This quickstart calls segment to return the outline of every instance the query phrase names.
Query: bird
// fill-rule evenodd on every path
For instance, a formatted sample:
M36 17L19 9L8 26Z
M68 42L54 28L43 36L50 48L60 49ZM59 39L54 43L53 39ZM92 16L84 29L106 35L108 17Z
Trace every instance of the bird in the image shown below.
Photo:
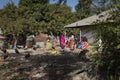
M33 46L33 50L36 50L38 48L34 47Z
M51 48L55 50L55 47L53 47Z
M2 49L3 53L7 53L7 50L6 49Z
M8 54L6 54L5 56L4 54L4 59L7 59L8 58Z
M25 59L28 59L30 57L30 53L28 53L25 55Z
M15 49L15 53L19 54L21 53L17 50L19 49Z

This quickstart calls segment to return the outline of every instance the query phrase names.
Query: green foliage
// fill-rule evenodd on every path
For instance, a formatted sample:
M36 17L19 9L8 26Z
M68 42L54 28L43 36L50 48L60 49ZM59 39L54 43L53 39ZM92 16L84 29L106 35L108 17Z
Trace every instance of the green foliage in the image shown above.
M21 80L18 78L13 78L10 80Z
M96 57L94 61L97 63L98 67L98 69L102 72L104 72L104 75L116 75L118 72L117 71L120 65L119 66L120 60L120 53L119 55L120 51L120 47L119 49L120 41L120 34L117 34L117 33L119 29L119 25L115 24L113 26L113 22L112 24L106 24L102 25L102 24L98 27L97 25L98 29L97 30L98 36L100 36L102 40L102 44L103 48L101 53L98 54L100 55Z
M19 5L20 6L32 7L33 6L37 4L43 4L43 5L49 2L49 0L20 0Z
M120 14L119 10L120 12L120 4L117 3L111 0L112 1L106 0L107 1L103 0L104 2L98 5L102 5L100 6L102 7L97 6L98 8L95 8L102 11L103 11L107 9L108 7L112 6L113 11L111 12L110 13L111 17L109 18L115 22L112 23L104 24L101 22L96 22L99 23L99 26L96 27L97 38L99 39L100 37L102 40L102 52L98 53L96 56L91 59L93 61L98 65L96 66L99 71L102 75L108 76L107 79L108 80L115 80L115 77L119 72L120 63L119 65L120 61L120 58L119 60L120 56L120 24L119 26L120 19L119 14ZM106 1L108 4L108 5L106 5ZM98 0L96 0L97 3ZM103 4L105 6L102 6ZM100 9L103 8L104 7L104 9ZM119 2L118 0L116 1ZM113 3L111 4L108 3ZM99 0L101 1L103 1L101 0Z
M74 33L74 30L70 29L65 30L64 27L65 25L73 22L78 20L76 14L71 12L71 8L64 4L49 4L49 0L20 0L18 7L15 6L13 2L8 3L4 8L0 10L0 26L4 33L8 33L12 31L14 33L17 35L21 33L22 32L27 35L34 34L38 32L42 32L50 34L52 31L54 34L55 35L59 35L63 30L68 32L70 33Z
M1 17L0 22L0 26L4 33L5 32L11 32L9 31L14 30L13 27L14 29L14 25L17 17L17 12L16 11L17 7L13 4L15 3L9 3L3 8L5 9L1 10L0 15L0 19Z
M75 8L77 13L78 14L80 19L82 19L87 17L91 15L91 6L92 0L79 0L79 2L76 6Z

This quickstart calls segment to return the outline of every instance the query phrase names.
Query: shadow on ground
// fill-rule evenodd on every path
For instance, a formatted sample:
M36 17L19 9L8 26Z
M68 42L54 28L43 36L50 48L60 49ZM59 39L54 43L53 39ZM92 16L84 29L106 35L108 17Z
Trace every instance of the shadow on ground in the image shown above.
M32 80L72 80L72 76L79 74L83 72L87 72L90 76L94 76L94 74L93 69L95 65L88 60L85 56L85 53L81 53L78 55L74 55L74 53L63 53L59 55L52 55L49 53L45 53L42 55L32 55L26 59L25 56L25 54L18 54L12 53L14 54L10 54L8 59L5 60L3 65L0 66L0 80Z

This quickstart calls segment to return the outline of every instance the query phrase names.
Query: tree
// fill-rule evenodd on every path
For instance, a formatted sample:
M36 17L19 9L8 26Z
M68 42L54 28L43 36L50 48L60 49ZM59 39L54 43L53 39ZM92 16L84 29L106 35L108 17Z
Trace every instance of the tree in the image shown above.
M16 13L17 8L14 4L13 2L10 2L4 7L5 8L1 10L0 15L0 19L1 17L0 22L0 26L4 33L5 32L9 32L13 30L14 30L15 26L14 25L16 21L17 17L17 11Z
M120 58L119 60L120 56L120 32L119 34L120 27L119 23L120 19L120 15L119 17L120 11L119 13L120 9L120 5L116 4L111 5L115 7L112 7L111 12L109 13L111 16L110 20L111 18L114 22L115 23L102 24L98 26L100 27L96 29L98 30L96 31L98 35L96 36L101 37L102 41L102 48L103 46L102 52L98 54L96 62L98 66L99 71L104 75L106 75L105 79L110 80L116 80L118 79L117 75L119 74L120 68Z
M120 1L118 0L92 0L92 2L88 5L91 7L91 11L88 7L88 10L89 10L93 13L91 14L98 14L106 10L111 9L113 10L110 13L111 17L109 18L111 19L115 22L113 23L103 24L103 22L96 22L100 24L96 30L97 34L97 38L99 37L101 38L103 43L102 42L102 46L103 48L101 53L97 53L99 54L94 58L96 58L95 61L97 64L99 68L98 69L102 75L106 75L105 79L108 80L117 80L117 77L115 77L119 74L120 68L119 69L120 58L119 60L120 56L120 32L119 34L120 27L119 23L120 19L120 14L119 16L120 12L119 13L120 9L120 3L119 5ZM87 8L86 8L83 6L85 1L79 0L80 1L79 3L76 7L77 13L80 9L81 12L83 10L82 14L80 16L86 12L83 12L87 10L84 10L87 9ZM85 8L85 9L82 9L84 8Z
M80 19L82 19L87 17L91 15L91 6L92 0L78 0L78 3L75 8L76 10L76 11L80 17Z
M47 2L46 0L46 4L43 5L43 4L36 2L38 3L32 3L32 0L31 1L29 5L32 5L32 7L30 6L23 6L23 3L26 3L26 1L21 1L21 3L19 7L19 8L26 7L24 8L28 10L25 10L24 15L25 15L27 16L23 16L29 19L29 22L32 18L32 22L35 24L33 24L35 31L39 32L38 31L44 32L50 34L50 32L52 32L57 35L63 30L63 26L69 23L77 20L77 18L74 14L74 13L71 12L71 8L69 7L65 4L53 4L51 5L47 3ZM30 14L28 15L26 15L26 13Z
M22 6L31 7L37 4L42 4L43 5L49 2L49 0L20 0L19 2L19 6Z
M57 4L63 4L61 3L66 4L67 2L67 0L54 0L52 1L57 1Z
M7 5L1 10L0 15L1 20L0 21L0 25L4 31L5 32L9 32L13 30L15 34L19 34L21 32L25 32L23 33L27 35L34 34L40 31L43 32L48 33L52 32L56 35L58 35L61 31L65 30L64 27L64 25L68 24L77 20L78 19L75 14L71 12L71 8L69 7L65 4L63 4L60 2L62 4L49 4L49 1L47 0L20 0L18 7L15 6L13 2L8 3L8 5ZM75 32L72 30L70 31L66 30L69 32ZM4 29L5 28L7 29Z

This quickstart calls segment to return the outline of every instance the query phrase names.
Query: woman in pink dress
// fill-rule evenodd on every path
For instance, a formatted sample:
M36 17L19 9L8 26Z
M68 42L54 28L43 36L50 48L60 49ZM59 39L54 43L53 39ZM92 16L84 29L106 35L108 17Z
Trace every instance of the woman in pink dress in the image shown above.
M60 45L63 50L65 47L65 34L63 32L62 35L60 37Z

